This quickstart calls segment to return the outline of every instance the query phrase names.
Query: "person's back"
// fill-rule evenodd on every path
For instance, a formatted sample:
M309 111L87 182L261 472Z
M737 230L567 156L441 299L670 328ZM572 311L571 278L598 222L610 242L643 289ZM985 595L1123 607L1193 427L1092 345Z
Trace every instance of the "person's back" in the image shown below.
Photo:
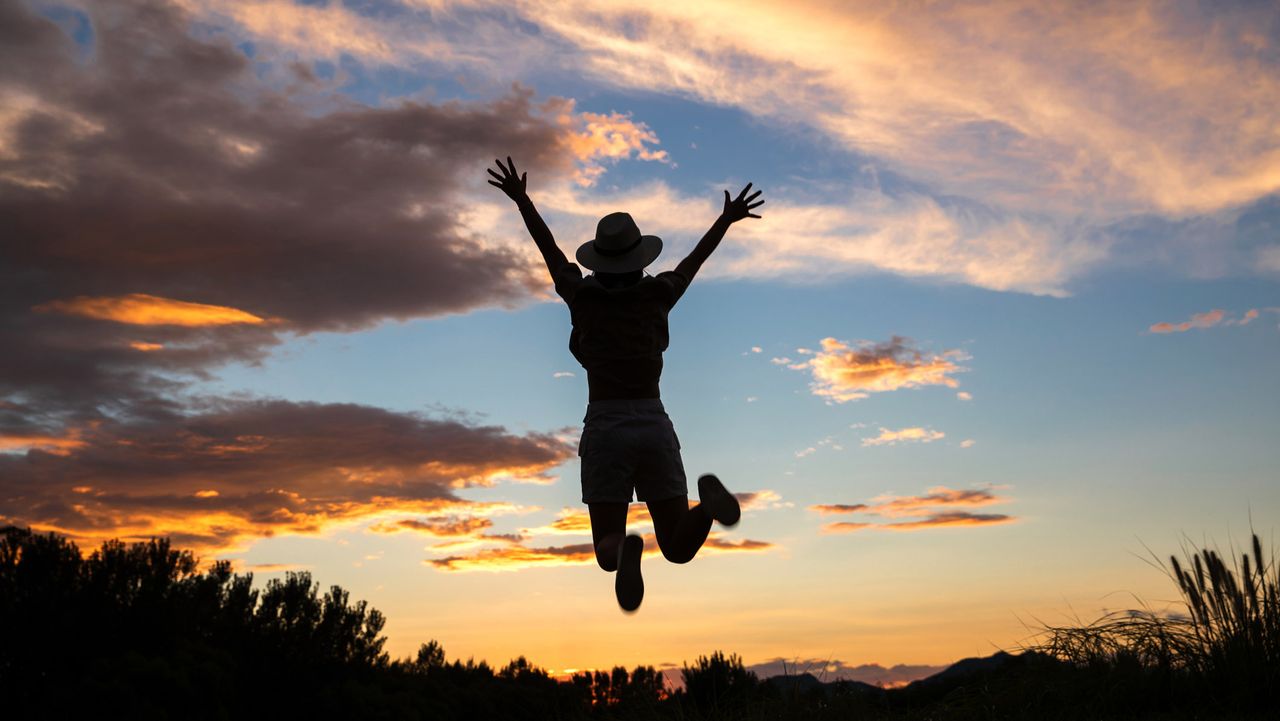
M576 255L579 264L595 273L584 278L580 266L569 262L526 193L526 175L518 174L509 156L505 166L498 160L490 182L515 201L545 261L557 291L569 307L572 323L570 350L588 374L589 401L580 444L583 501L588 506L597 561L603 570L616 572L615 591L620 607L629 612L638 608L644 595L640 567L644 542L640 536L624 533L632 493L648 505L659 547L666 559L680 564L691 560L706 540L713 520L732 527L741 516L738 502L713 475L705 474L698 479L700 504L689 508L687 483L674 428L660 400L659 382L669 338L667 316L734 221L758 216L749 212L763 203L748 184L735 200L725 191L725 210L676 270L645 278L643 271L661 252L662 240L641 234L630 214L613 212L600 220L595 238L579 246Z
M665 272L656 277L645 276L627 283L610 287L609 279L593 275L584 278L576 265L568 264L556 280L556 290L570 308L572 328L569 344L570 351L587 373L590 400L660 398L659 384L663 365L663 353L669 345L667 316L689 283L676 272Z

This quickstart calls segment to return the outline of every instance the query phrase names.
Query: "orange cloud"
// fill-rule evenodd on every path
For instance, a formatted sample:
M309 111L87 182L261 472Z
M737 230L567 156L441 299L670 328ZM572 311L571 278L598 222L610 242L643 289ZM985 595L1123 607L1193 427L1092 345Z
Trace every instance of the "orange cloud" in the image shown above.
M926 355L911 346L909 339L896 335L887 342L875 344L864 343L855 348L832 337L822 339L820 352L800 348L801 354L813 355L810 360L787 365L794 370L810 370L813 377L812 389L814 394L841 403L867 398L869 394L930 385L941 385L953 388L959 384L951 375L967 370L954 362L968 357L960 350L951 350L937 355Z
M919 427L912 427L901 429L897 431L881 427L879 435L873 438L865 438L860 442L863 447L886 445L894 445L900 442L915 442L928 443L945 437L945 433Z
M72 430L65 435L59 436L36 434L12 434L0 435L0 453L24 452L36 450L55 455L64 456L85 445L78 430Z
M1013 522L1015 518L1004 514L978 514L961 511L947 511L929 515L919 520L905 521L882 525L881 527L890 530L913 530L922 528L948 526L963 526L1000 524Z
M382 522L369 527L370 531L381 533L395 533L408 530L438 537L448 537L469 536L493 527L493 521L487 518L472 516L436 516L423 519L402 519L392 522Z
M988 489L952 489L942 486L929 488L925 495L913 496L894 496L888 495L876 497L868 512L884 515L911 515L927 508L950 505L979 506L1005 502L1009 499L995 495Z
M141 352L152 352L164 349L164 344L138 341L133 341L129 343L129 347L130 347Z
M590 542L565 546L554 546L538 548L531 548L520 545L484 549L470 556L450 556L445 558L428 560L427 563L439 569L451 571L505 571L539 567L578 565L595 562L594 547Z
M738 500L743 511L752 510L785 508L793 506L790 502L784 502L778 493L769 489L763 489L758 491L734 493L734 495Z
M904 517L909 520L888 522L844 521L825 524L822 529L824 533L841 533L872 529L904 531L943 526L986 525L1013 522L1016 518L1003 514L982 514L953 508L958 507L973 507L1008 502L1008 498L994 494L992 488L956 489L938 486L928 489L925 494L913 496L882 495L865 504L826 504L810 506L809 509L823 515L860 513L887 519Z
M810 510L823 514L855 513L869 510L868 504L819 504L808 506Z
M595 564L594 545L590 543L542 547L527 547L518 543L514 543L505 547L487 548L470 555L456 555L438 559L428 559L425 563L438 569L450 571L513 571L531 568ZM714 554L741 552L761 552L775 548L774 544L762 541L747 539L736 541L726 540L714 531L708 537L699 554ZM661 553L653 533L643 535L645 544L644 557L660 557Z
M492 484L497 479L544 475L573 456L573 446L550 434L513 435L498 427L481 427L352 404L318 404L281 401L223 402L215 411L178 417L102 423L68 439L24 439L24 443L43 442L58 452L0 453L0 520L60 532L91 548L108 539L137 540L163 535L202 554L223 553L263 537L285 534L315 535L340 526L367 524L382 530L410 530L448 537L447 533L475 533L490 527L484 517L521 510L509 503L481 503L456 496L458 488Z
M266 322L263 318L235 308L182 301L143 294L134 293L116 297L101 297L79 296L70 299L53 301L35 306L32 310L65 314L134 325L170 325L186 327L197 327L239 324L260 324ZM130 344L137 350L156 350L155 344Z
M826 524L822 527L823 533L840 533L851 532L875 527L876 524L865 522L851 522L845 521L843 522L837 522Z
M571 154L580 163L574 181L582 187L593 185L606 169L602 163L613 163L634 157L643 160L670 163L666 151L650 148L659 142L658 136L644 123L635 121L628 115L616 112L605 114L588 112L574 113L574 100L556 99L548 102L549 107L560 107L556 120L563 126L577 130L566 135L566 143Z
M1160 322L1149 327L1149 332L1159 334L1181 332L1185 332L1194 328L1201 329L1212 327L1222 322L1226 313L1218 308L1204 313L1193 314L1189 320L1178 323Z

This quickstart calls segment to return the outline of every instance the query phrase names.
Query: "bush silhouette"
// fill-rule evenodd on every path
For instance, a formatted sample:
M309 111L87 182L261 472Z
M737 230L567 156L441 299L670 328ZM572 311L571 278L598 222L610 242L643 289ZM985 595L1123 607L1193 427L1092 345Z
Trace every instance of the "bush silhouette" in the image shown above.
M716 651L682 667L683 688L670 689L652 665L584 672L563 683L521 655L496 670L483 661L448 660L440 642L429 640L410 658L392 661L384 650L384 616L335 585L324 592L308 573L290 573L255 589L252 574L236 574L225 561L202 566L194 556L161 539L129 544L111 541L86 556L64 537L11 527L0 529L0 697L7 718L239 719L246 718L707 720L716 719L914 719L1271 718L1277 701L1277 625L1280 578L1255 537L1250 554L1230 566L1216 551L1197 551L1173 562L1170 574L1184 595L1188 612L1172 616L1142 610L1105 617L1095 624L1050 629L1040 653L1004 654L962 662L933 679L890 691L801 677L760 681L735 654Z

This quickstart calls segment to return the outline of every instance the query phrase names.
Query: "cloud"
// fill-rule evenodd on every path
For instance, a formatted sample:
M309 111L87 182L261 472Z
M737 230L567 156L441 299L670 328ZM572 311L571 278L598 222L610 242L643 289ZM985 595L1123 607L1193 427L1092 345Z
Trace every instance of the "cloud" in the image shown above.
M1206 312L1193 314L1188 320L1176 323L1166 322L1155 323L1148 328L1148 332L1156 334L1180 333L1195 329L1208 329L1219 325L1232 326L1243 326L1249 324L1260 316L1260 312L1257 308L1248 310L1238 318L1230 318L1225 310L1215 309Z
M1246 325L1257 319L1260 314L1258 309L1250 309L1243 314L1240 318L1226 321L1226 325L1232 325L1239 326Z
M944 432L918 427L909 427L895 431L881 426L879 436L872 438L864 438L861 442L863 447L887 445L895 445L901 442L913 442L928 443L946 437Z
M1013 522L1017 518L1005 514L975 513L964 509L1008 502L1008 498L994 493L995 487L960 489L939 486L928 489L925 494L913 496L897 496L889 494L876 497L867 503L849 504L826 504L810 506L810 510L822 515L845 514L862 514L880 519L876 521L841 521L824 524L823 531L827 533L842 533L866 530L890 530L907 531L933 527L989 525Z
M882 527L889 530L912 530L929 527L950 526L987 525L1013 522L1013 517L1003 514L979 514L962 511L948 511L928 515L917 520L901 521L883 525Z
M813 394L841 403L867 398L869 394L930 385L941 385L953 388L959 384L951 375L968 370L956 363L969 358L960 350L951 350L928 356L912 346L910 339L894 335L889 341L881 343L863 343L852 346L829 336L821 341L821 350L802 353L813 355L808 360L787 365L794 370L809 370L814 378L811 387Z
M1057 242L1055 232L1039 219L1003 219L921 195L890 196L878 190L850 188L829 193L831 200L770 195L768 223L735 227L734 234L741 241L724 245L705 272L712 279L776 279L809 283L880 271L911 277L933 278L999 290L1063 296L1067 282L1105 257L1104 248L1092 239L1072 236L1069 242ZM585 193L564 188L539 193L539 205L554 217L558 227L567 227L573 236L589 235L598 217L618 207L626 207L645 231L673 238L672 253L682 252L688 244L680 238L697 238L720 211L715 190L693 197L658 181L619 191Z
M794 504L782 500L782 496L773 490L765 489L758 491L734 493L734 495L738 500L743 511L785 508L790 508Z
M791 237L760 245L756 236L732 272L803 278L876 266L907 275L952 278L984 287L1062 294L1071 278L1112 257L1115 223L1160 214L1173 219L1228 212L1280 190L1280 147L1272 132L1280 115L1280 74L1263 29L1275 21L1267 4L1202 7L1184 4L1049 5L1027 1L883 8L877 3L833 4L817 0L753 7L749 18L729 0L657 4L636 0L400 1L369 10L337 3L299 5L288 0L182 0L200 19L256 46L279 64L307 65L315 60L395 66L398 70L505 84L514 76L586 79L617 93L649 92L742 111L773 124L816 132L848 154L848 165L866 176L864 197L778 214L760 239L778 231ZM1271 247L1248 259L1250 271L1275 272L1280 258ZM1167 244L1143 240L1148 257L1167 255ZM827 229L819 234L807 224L788 234L792 223L807 220Z
M808 508L821 514L833 514L852 513L868 511L870 507L866 504L821 504L811 506Z
M493 156L511 154L539 177L565 182L593 164L659 156L651 130L623 115L579 114L570 99L536 100L520 86L487 102L400 102L374 108L327 92L318 97L271 83L269 47L252 60L225 35L198 24L206 8L156 0L105 0L82 9L92 28L87 55L58 25L13 0L2 0L5 51L0 77L0 226L8 230L0 259L0 395L27 407L25 435L40 435L74 420L174 408L186 383L229 361L258 362L287 334L364 329L389 319L439 316L484 307L511 307L540 298L547 286L540 258L470 226L470 196ZM355 29L324 21L343 9L231 3L257 18L265 32L301 32L286 15L300 14L317 23L298 43L367 39L369 51L382 45Z
M550 523L542 526L522 529L522 534L530 536L549 535L591 535L591 526L589 513L586 509L566 507L562 509ZM775 491L765 489L757 491L734 493L743 511L776 509L792 507L790 503L783 501L781 496ZM653 520L645 503L633 503L629 506L626 524L629 529L652 527Z
M739 107L754 115L815 128L846 147L948 193L968 194L1013 207L1046 207L1097 214L1157 210L1173 213L1221 208L1259 198L1280 188L1277 147L1268 130L1276 124L1280 95L1274 60L1239 40L1274 18L1261 7L1216 8L1212 13L1176 6L1123 5L1089 9L1022 2L885 10L876 4L831 6L814 1L755 8L748 19L732 1L663 6L634 2L528 0L513 5L520 17L557 41L559 61L610 85L687 96L703 102Z
M40 312L53 312L127 324L148 326L159 325L171 325L189 327L218 326L232 324L257 324L265 322L262 318L235 308L187 302L135 293L119 297L104 297L94 298L82 296L64 300L57 300L35 306L33 310Z
M199 411L133 420L102 421L79 429L76 442L49 449L34 444L24 454L0 453L0 522L58 531L91 546L109 538L136 539L165 535L202 553L220 552L240 547L255 539L280 534L319 534L334 526L364 523L442 535L489 527L483 516L517 510L509 504L472 502L457 495L459 489L529 476L543 476L573 456L573 446L550 434L514 435L499 427L473 425L358 405L257 401L219 401ZM403 521L406 515L425 515L425 519Z
M453 516L437 516L418 519L411 518L398 520L393 522L382 522L371 526L369 530L381 533L394 533L402 531L413 531L436 537L469 537L493 527L493 520L484 517L451 515Z
M732 1L656 5L640 2L477 1L447 8L429 0L411 0L396 12L362 15L339 4L315 7L283 2L245 3L222 0L190 4L216 19L230 19L263 45L271 43L304 58L352 56L370 62L467 67L502 78L542 57L541 68L587 75L611 87L671 94L739 108L754 115L815 128L849 149L953 193L970 193L1016 206L1044 202L1095 212L1159 209L1175 212L1241 203L1277 190L1276 149L1270 136L1280 92L1265 40L1252 42L1273 16L1262 6L1215 7L1211 12L1177 5L1126 5L1080 8L1019 2L886 10L875 4L832 6L814 1L755 8L747 18Z
M970 448L975 445L976 441L972 439L966 439L961 441L960 447L965 449Z
M531 568L586 565L595 563L594 545L589 543L560 546L532 547L517 544L484 549L469 555L453 555L437 559L428 559L424 563L444 571L513 571ZM708 536L699 555L744 552L763 552L774 548L773 544L767 542L747 539L733 541L725 539L715 532ZM643 555L647 557L661 557L661 552L652 534L644 534L645 549Z
M963 401L969 401L973 399L973 397L971 393L964 391L960 391L956 393L956 399Z
M1219 324L1225 318L1225 312L1219 309L1215 309L1208 312L1193 314L1189 320L1178 323L1161 322L1151 325L1148 330L1152 333L1162 334L1166 333L1185 332L1194 328L1201 329L1212 327Z
M481 534L455 544L441 544L433 547L433 551L442 552L466 546L488 546L467 554L453 554L440 558L427 559L425 563L438 569L450 571L516 571L530 568L595 564L593 544L543 545L531 543L529 539L544 536L591 536L590 514L586 509L565 507L548 524L527 528L499 539ZM711 532L699 553L706 554L767 551L775 547L773 543L751 539L729 540L717 532ZM744 511L790 507L775 491L765 490L735 494ZM645 504L633 502L630 506L626 523L629 533L652 527L653 520ZM644 556L658 557L662 554L652 532L642 534L646 544ZM493 546L493 540L502 540L503 546Z
M569 371L557 371L552 374L553 378L564 378L575 377L576 373Z
M192 384L228 362L260 362L283 338L319 331L354 331L383 322L523 304L539 298L547 286L539 259L469 225L470 196L493 156L510 153L532 172L557 183L625 158L664 160L651 129L623 114L583 114L568 99L536 99L522 86L484 102L398 102L375 108L335 94L308 69L295 65L282 83L277 49L264 44L251 59L223 29L202 22L210 5L159 0L105 0L76 7L92 30L79 41L20 1L0 0L0 252L0 486L0 519L66 533L92 546L104 538L165 535L204 552L223 552L269 535L321 533L337 524L382 524L422 532L444 515L483 516L512 511L510 505L477 503L458 496L459 489L507 480L550 480L552 469L572 457L572 448L551 434L524 433L361 406L195 396ZM356 42L388 59L398 52L361 24L344 25L341 3L313 12L291 3L227 3L263 30L324 51ZM309 29L291 22L305 14Z
M823 533L843 533L857 531L868 528L876 528L876 523L864 522L840 521L826 524L823 527Z

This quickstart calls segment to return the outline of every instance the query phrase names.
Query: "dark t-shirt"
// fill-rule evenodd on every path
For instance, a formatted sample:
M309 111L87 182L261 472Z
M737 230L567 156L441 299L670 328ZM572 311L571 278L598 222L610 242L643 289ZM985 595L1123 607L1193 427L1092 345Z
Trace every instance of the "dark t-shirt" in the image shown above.
M663 365L662 355L669 343L667 315L689 285L688 279L674 271L664 272L624 288L608 289L592 276L584 278L578 265L569 262L554 278L556 291L569 305L573 327L568 347L587 373L590 400L659 398L659 381Z

